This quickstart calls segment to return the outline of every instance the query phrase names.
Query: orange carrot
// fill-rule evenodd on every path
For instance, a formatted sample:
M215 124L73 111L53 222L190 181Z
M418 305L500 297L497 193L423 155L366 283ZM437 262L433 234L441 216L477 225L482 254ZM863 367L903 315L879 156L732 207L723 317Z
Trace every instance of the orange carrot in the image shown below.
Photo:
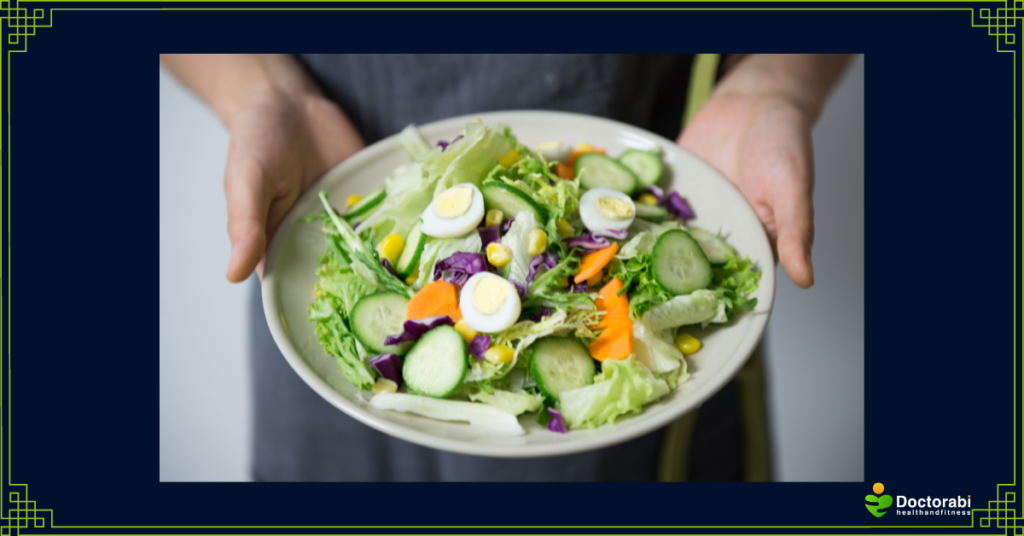
M603 269L598 271L595 275L587 280L588 286L590 288L594 288L598 286L601 282L604 276Z
M606 329L587 347L591 356L598 361L613 360L623 360L633 353L633 344L632 327L627 315L626 322L615 325Z
M616 277L600 290L596 303L598 311L602 311L606 313L601 319L595 329L604 329L626 323L631 323L629 316L629 308L628 299L625 293L618 295L623 286L623 282Z
M557 176L563 179L570 180L574 178L574 167L565 164L558 163L555 169Z
M606 149L598 148L589 148L587 149L574 149L571 155L569 166L574 168L577 158L582 154L593 152L595 152L603 155L607 153Z
M458 301L456 287L450 283L439 280L428 284L409 300L406 320L421 320L429 317L445 315L449 316L453 322L457 322L463 318Z
M601 271L612 259L618 250L618 244L613 242L610 246L590 253L582 257L579 270L574 278L574 282L578 284L588 280Z

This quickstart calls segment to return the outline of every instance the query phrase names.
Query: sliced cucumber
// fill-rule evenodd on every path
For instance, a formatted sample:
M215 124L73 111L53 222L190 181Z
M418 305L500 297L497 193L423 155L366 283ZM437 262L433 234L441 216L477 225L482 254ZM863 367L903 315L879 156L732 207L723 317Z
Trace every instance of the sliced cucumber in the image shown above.
M451 326L440 326L428 332L419 339L408 353L404 361L403 370L403 380L412 392L438 398L446 397L456 390L462 383L468 368L468 356L466 343L462 335Z
M343 218L351 223L355 223L363 221L369 216L386 197L386 192L383 187L370 193L365 196L346 210Z
M545 396L554 401L558 401L560 393L592 384L596 371L594 362L587 349L581 342L571 337L546 337L535 342L531 347L533 354L530 365L530 370L538 388Z
M405 240L405 244L399 257L396 262L395 268L396 272L403 280L411 275L418 265L418 262L427 240L427 236L420 229L423 220L417 220L411 228Z
M615 160L599 153L584 153L577 158L575 166L575 174L580 175L580 184L584 188L589 189L601 187L616 190L631 195L637 189L638 180L632 171ZM581 175L582 170L586 171Z
M663 171L663 165L659 157L654 152L631 149L619 156L618 161L633 172L637 178L639 183L638 189L645 189L650 186L656 184L661 178Z
M712 266L721 266L727 263L727 255L736 255L737 253L735 249L724 241L721 237L714 235L703 229L695 228L688 228L687 232L696 240L707 257Z
M395 336L403 333L403 324L406 318L409 299L395 292L379 292L361 298L352 309L350 316L350 322L353 332L361 344L373 353L392 353L400 356L407 352L410 344L408 342L397 345L385 346L384 341L389 336Z
M486 210L496 209L501 211L508 217L514 218L519 212L527 210L533 212L537 222L543 223L546 219L544 210L528 195L515 187L500 181L493 181L485 184L480 188L485 204Z
M672 230L661 235L652 250L652 271L655 279L665 290L674 295L680 295L708 287L712 280L712 272L710 262L697 241L684 230Z
M637 202L635 205L635 213L636 217L654 223L660 223L665 221L669 215L668 211L663 207L655 205L649 205L645 203Z

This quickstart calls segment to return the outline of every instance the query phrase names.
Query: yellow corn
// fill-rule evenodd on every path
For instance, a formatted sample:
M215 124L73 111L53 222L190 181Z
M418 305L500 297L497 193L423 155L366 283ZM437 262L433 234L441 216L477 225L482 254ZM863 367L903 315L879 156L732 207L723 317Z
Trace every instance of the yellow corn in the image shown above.
M569 224L568 221L563 218L556 219L556 231L558 235L561 239L566 239L571 237L575 235L575 231L574 227Z
M388 393L395 393L398 387L395 381L384 378L379 378L372 388L373 394Z
M322 293L321 289L316 289L315 291L315 295L319 297Z
M577 147L577 151L582 152L592 151L594 147L589 144L584 142L585 143L580 143Z
M361 200L362 200L362 196L357 194L353 194L348 197L346 201L346 207L351 206L357 203Z
M511 260L511 251L509 247L497 242L492 242L487 247L487 254L488 262L494 266L500 268L508 264Z
M394 233L386 236L382 242L378 245L377 250L382 258L387 258L393 267L404 247L404 240L402 236Z
M516 150L511 150L503 156L499 158L498 163L505 167L509 167L516 163L519 159L519 154Z
M537 255L543 253L547 248L548 244L548 240L546 232L540 229L535 229L529 234L528 251L529 255Z
M680 352L687 356L695 353L700 350L701 346L700 341L691 335L683 332L676 337L675 342Z
M496 209L492 209L487 212L485 219L485 226L490 227L499 225L503 222L504 216L503 211Z
M416 266L410 276L405 279L405 281L408 285L412 286L418 278L419 274L418 266Z
M513 359L514 353L513 349L506 345L497 345L489 348L485 353L485 360L495 364L504 364L511 363Z
M598 271L594 276L587 280L588 289L592 289L600 285L600 284L603 279L604 273L604 269Z
M478 335L478 332L468 325L465 319L460 319L454 326L456 330L460 333L468 344Z
M564 276L557 279L558 282L560 286L564 288L569 286L569 278L568 276Z
M639 196L638 201L645 204L650 205L657 205L658 201L656 197L649 193L644 193Z

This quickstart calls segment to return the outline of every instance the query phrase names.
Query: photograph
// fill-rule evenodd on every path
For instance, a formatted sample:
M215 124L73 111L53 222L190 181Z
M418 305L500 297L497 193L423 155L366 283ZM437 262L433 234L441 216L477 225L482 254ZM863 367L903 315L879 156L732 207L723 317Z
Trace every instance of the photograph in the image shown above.
M159 58L159 482L864 482L865 478L865 63L859 54L162 54Z

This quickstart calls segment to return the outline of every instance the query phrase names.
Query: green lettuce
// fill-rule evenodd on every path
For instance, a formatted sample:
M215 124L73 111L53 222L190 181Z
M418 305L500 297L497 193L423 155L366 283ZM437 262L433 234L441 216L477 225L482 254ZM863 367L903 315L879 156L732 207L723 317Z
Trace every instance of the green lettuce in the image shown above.
M347 381L363 390L370 389L374 383L375 376L361 357L359 346L354 336L348 329L340 311L347 311L342 299L325 291L310 304L307 311L309 320L315 322L314 331L322 348L330 355L334 357L343 375Z
M471 183L479 187L487 173L494 168L500 158L516 148L519 144L508 126L499 124L491 128L484 128L482 124L470 122L465 128L462 139L450 145L442 153L432 150L416 161L426 168L431 177L439 176L434 195L438 195L454 185L465 183Z
M511 250L511 261L507 266L507 279L525 284L528 273L529 264L535 255L529 254L529 235L533 230L542 228L531 211L523 211L513 216L514 220L508 231L501 239L501 243Z
M537 393L531 393L521 390L515 392L498 389L492 389L488 392L483 390L469 394L470 400L490 405L514 415L519 415L526 412L533 412L538 410L542 405L544 401L544 397Z
M433 189L438 179L430 177L422 166L414 164L397 168L391 177L386 180L386 196L377 210L359 225L359 233L368 236L372 240L379 240L392 232L405 237L412 226L420 217L433 199Z
M747 298L746 296L757 290L762 272L754 269L755 265L749 258L741 259L734 255L727 255L727 261L726 265L715 270L711 288L724 304L725 310L728 318L722 322L729 322L737 314L744 311L751 311L757 306L757 298Z
M357 273L351 268L344 268L336 263L333 258L327 258L315 272L320 278L318 287L322 292L339 299L341 306L341 311L350 311L359 299L377 291L377 285L375 281Z
M648 253L638 253L627 260L615 259L609 269L611 275L623 281L623 287L618 293L630 292L629 299L631 319L638 320L652 307L670 300L672 296L659 285L653 276L651 269L652 256Z
M711 321L719 316L720 310L724 310L724 304L713 291L702 289L686 295L676 296L661 304L653 306L649 311L642 315L641 320L651 329L656 332L666 329L676 328L683 325L698 324Z
M411 160L415 161L419 156L426 153L432 149L429 144L414 125L409 125L401 131L398 137L399 142L407 152Z
M558 280L563 277L571 277L577 273L579 260L575 255L568 255L554 267L536 276L529 286L523 304L523 308L538 308L551 307L565 309L592 309L596 307L592 298L586 293L580 293L568 292L560 285Z
M563 392L559 395L560 401L560 410L569 428L591 428L612 423L620 416L631 413L639 413L644 405L648 404L667 394L670 390L668 383L664 380L655 377L649 369L630 356L622 361L607 360L602 365L602 372L596 376L592 385Z
M371 399L370 404L379 409L413 413L434 419L450 421L465 421L491 435L522 435L524 431L515 416L490 405L461 401L448 400L401 393L381 393Z
M482 243L478 232L474 231L467 235L457 238L432 238L428 240L420 257L418 265L418 276L412 287L419 290L433 279L434 266L438 261L446 259L456 252L464 252L477 253L481 251Z
M657 377L665 380L672 390L689 377L685 358L673 341L674 329L670 328L656 332L642 322L633 322L634 355L638 362L644 365Z

